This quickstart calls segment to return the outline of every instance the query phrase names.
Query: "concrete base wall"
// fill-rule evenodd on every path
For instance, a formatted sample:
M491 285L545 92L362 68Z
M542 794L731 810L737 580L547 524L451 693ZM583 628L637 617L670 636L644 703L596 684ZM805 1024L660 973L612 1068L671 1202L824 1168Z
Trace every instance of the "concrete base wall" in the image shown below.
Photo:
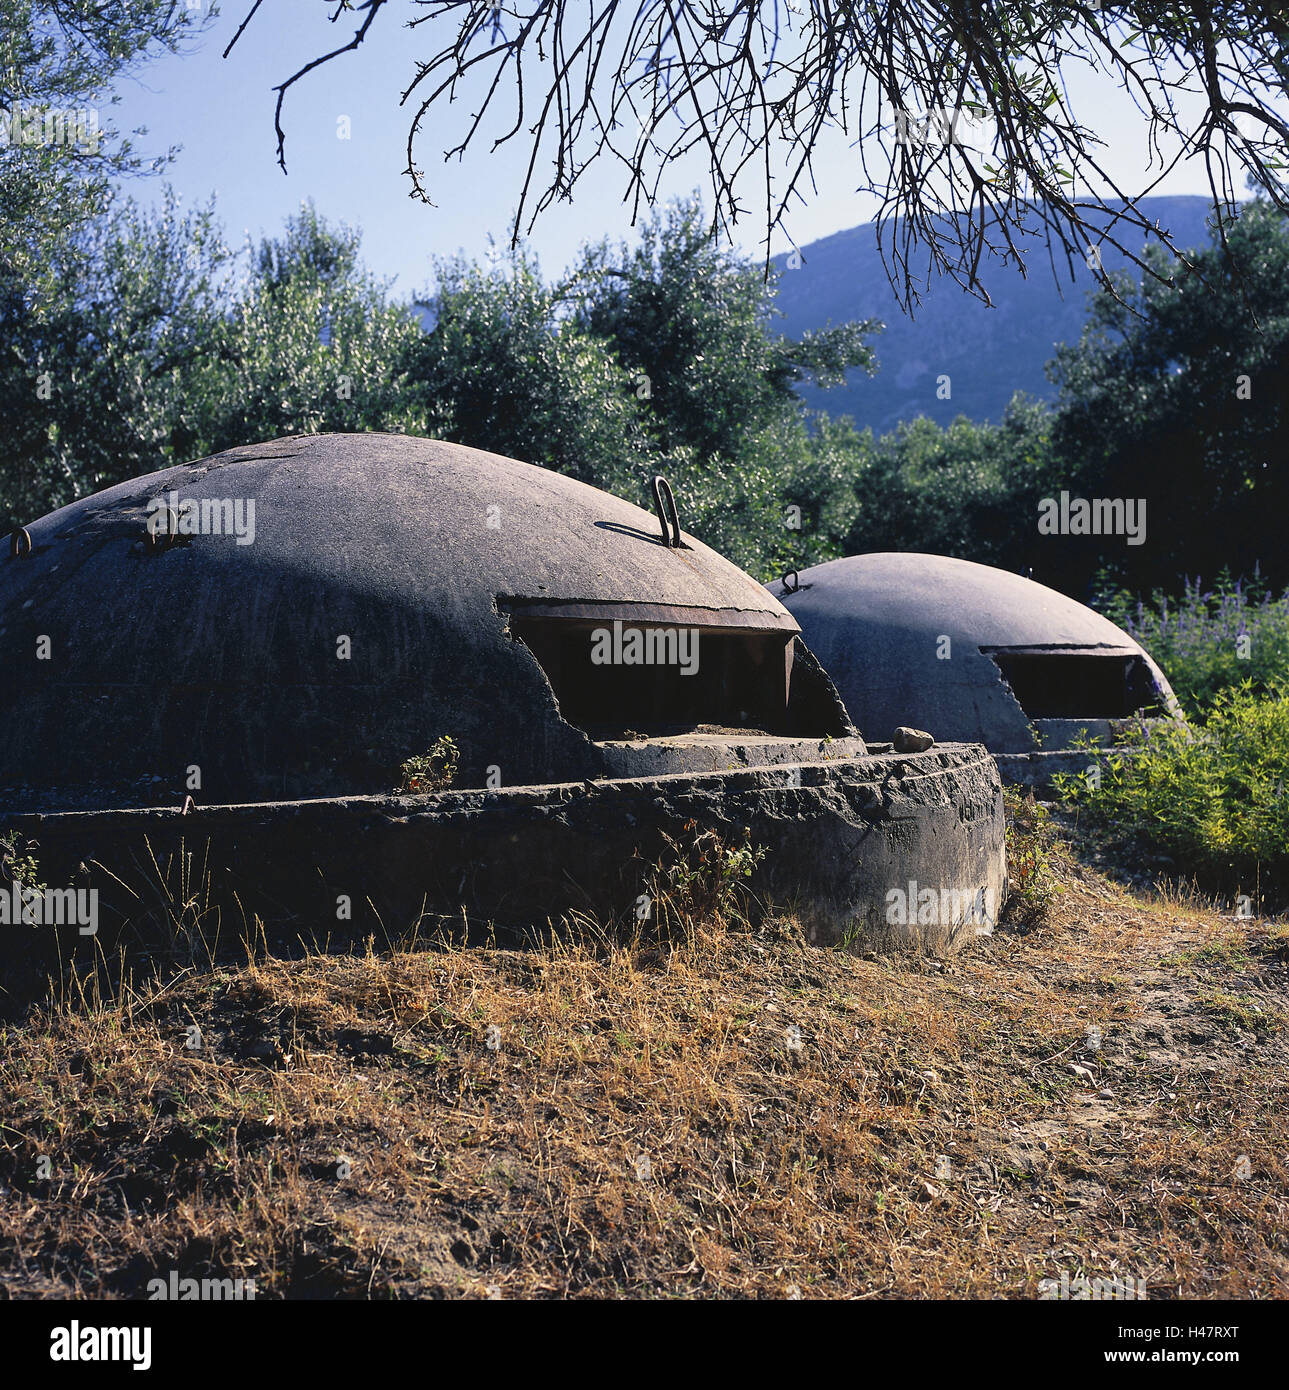
M1053 778L1057 773L1075 775L1085 772L1089 766L1104 759L1108 754L1098 750L1055 750L1026 754L995 754L1001 778L1006 783L1050 790Z
M399 935L425 910L523 928L580 909L606 920L631 915L668 835L684 845L709 828L738 845L745 835L768 852L749 885L761 898L798 913L812 941L823 944L851 941L863 948L952 952L982 930L970 920L888 921L891 890L955 890L998 913L1006 893L1001 787L995 761L978 745L944 745L920 754L879 756L724 771L406 797L373 797L196 808L183 816L177 808L31 814L5 818L2 824L36 840L43 877L52 886L73 881L100 889L105 942L134 901L111 874L134 887L153 877L153 859L174 877L185 856L196 881L206 865L217 896L273 924L325 938L385 930ZM352 923L337 920L337 900L343 895L352 903ZM8 928L8 932L53 932L53 928Z
M596 746L609 778L640 778L687 772L693 773L734 771L746 767L782 766L825 761L850 760L864 757L868 751L862 738L810 739L781 737L772 735L688 734L662 738L599 742Z
M1137 750L1133 746L1117 744L1102 748L1080 749L1055 749L1024 754L994 754L1002 780L1006 783L1033 787L1037 790L1053 790L1053 777L1058 774L1077 776L1086 772L1095 765L1105 765L1113 758L1130 761Z

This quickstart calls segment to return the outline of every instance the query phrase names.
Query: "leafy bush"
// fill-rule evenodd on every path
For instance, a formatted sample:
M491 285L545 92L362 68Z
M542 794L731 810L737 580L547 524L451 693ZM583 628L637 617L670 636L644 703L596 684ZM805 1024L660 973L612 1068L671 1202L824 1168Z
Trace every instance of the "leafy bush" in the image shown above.
M747 883L767 852L764 847L753 845L746 827L741 842L729 843L716 830L699 830L696 821L686 821L684 831L693 837L685 842L663 833L668 848L652 868L649 887L650 915L659 934L687 935L701 924L738 918L746 913L749 904Z
M0 885L15 883L28 890L43 891L46 886L42 879L37 844L16 830L11 829L0 835Z
M1247 893L1257 901L1283 903L1289 884L1289 686L1281 685L1264 694L1249 683L1217 691L1204 724L1188 726L1167 722L1145 724L1124 736L1136 749L1130 756L1116 751L1095 772L1057 778L1059 792L1097 829L1170 854L1212 888Z
M444 790L451 784L457 774L459 762L459 749L453 737L445 735L439 738L428 751L410 758L401 765L400 792L422 794Z
M1119 590L1098 605L1130 634L1157 660L1189 714L1209 709L1221 691L1248 682L1255 691L1266 692L1289 673L1289 592L1274 598L1256 570L1252 580L1234 579L1224 574L1210 591L1203 588L1199 579L1187 582L1181 600L1171 599L1157 591L1148 604Z
M1032 789L1023 796L1015 787L1004 787L1005 841L1008 882L1008 897L1003 920L1010 925L1028 928L1041 924L1048 916L1056 896L1061 890L1054 871L1053 852L1056 836L1049 811L1037 802Z

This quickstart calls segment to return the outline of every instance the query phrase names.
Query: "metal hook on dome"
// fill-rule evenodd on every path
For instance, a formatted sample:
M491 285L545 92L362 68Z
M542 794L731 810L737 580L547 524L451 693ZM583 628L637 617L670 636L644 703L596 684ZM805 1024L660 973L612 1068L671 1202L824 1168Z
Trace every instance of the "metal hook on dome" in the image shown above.
M27 529L23 527L15 527L10 534L10 558L27 558L32 553L32 543L30 535Z
M661 475L655 475L652 481L652 488L655 504L660 520L662 531L662 543L669 548L683 548L680 525L674 495L666 479ZM664 505L663 490L670 510L670 534L669 529L667 510Z
M800 587L799 573L796 569L785 571L781 579L783 590L785 594L791 594L796 593ZM792 581L790 585L789 581L790 577Z
M179 528L179 517L175 508L167 503L164 510L164 525L154 528L152 516L145 525L143 543L145 552L154 555L159 554L179 544L181 539ZM163 514L159 511L155 515L160 516Z

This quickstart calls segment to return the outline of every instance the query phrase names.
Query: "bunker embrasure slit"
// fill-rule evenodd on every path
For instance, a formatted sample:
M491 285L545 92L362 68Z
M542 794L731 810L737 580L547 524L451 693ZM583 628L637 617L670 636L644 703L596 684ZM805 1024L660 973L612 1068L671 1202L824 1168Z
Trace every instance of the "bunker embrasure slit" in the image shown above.
M1030 719L1079 719L1110 720L1130 717L1159 703L1159 697L1145 660L1131 653L1066 652L981 648L998 667L1019 704Z
M554 691L563 719L600 742L634 734L664 736L710 729L784 735L790 732L789 701L793 653L791 632L643 621L607 610L598 618L512 615L509 630L532 652Z

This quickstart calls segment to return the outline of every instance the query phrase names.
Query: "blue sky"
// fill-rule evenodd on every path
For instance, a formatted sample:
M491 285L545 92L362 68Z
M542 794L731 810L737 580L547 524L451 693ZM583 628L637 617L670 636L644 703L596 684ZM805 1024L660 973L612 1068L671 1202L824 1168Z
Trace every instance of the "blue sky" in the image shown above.
M430 176L436 208L412 200L403 170L409 113L397 103L419 56L428 56L440 35L403 27L414 6L399 0L382 12L363 46L316 71L291 89L284 117L289 175L276 166L273 87L307 61L350 39L358 21L351 13L329 24L336 0L266 0L227 60L220 54L250 8L251 0L225 0L222 13L186 54L156 60L123 84L112 121L121 129L150 128L138 145L149 153L184 146L166 175L187 201L203 201L213 192L230 240L275 233L303 199L312 198L325 216L363 228L365 261L379 275L396 277L395 293L408 296L432 284L432 259L460 251L479 259L487 255L490 235L502 244L508 238L527 148L517 141L492 156L482 144L462 163L443 164L442 150L459 138L468 105L445 109L417 149L418 162ZM605 164L584 177L573 202L548 209L529 239L547 274L558 274L586 239L631 237L621 170ZM1121 87L1076 72L1066 74L1076 108L1108 141L1101 157L1124 188L1137 193L1154 179L1147 172L1146 127ZM817 192L791 218L791 232L800 245L871 219L876 201L857 193L857 152L838 136L817 153ZM1208 194L1204 171L1195 163L1177 170L1156 192ZM662 185L668 195L684 194L702 183L702 166L678 167ZM761 255L760 228L750 218L738 242L750 254ZM131 181L128 191L145 203L156 199L159 183ZM350 139L336 138L341 116L349 117Z

